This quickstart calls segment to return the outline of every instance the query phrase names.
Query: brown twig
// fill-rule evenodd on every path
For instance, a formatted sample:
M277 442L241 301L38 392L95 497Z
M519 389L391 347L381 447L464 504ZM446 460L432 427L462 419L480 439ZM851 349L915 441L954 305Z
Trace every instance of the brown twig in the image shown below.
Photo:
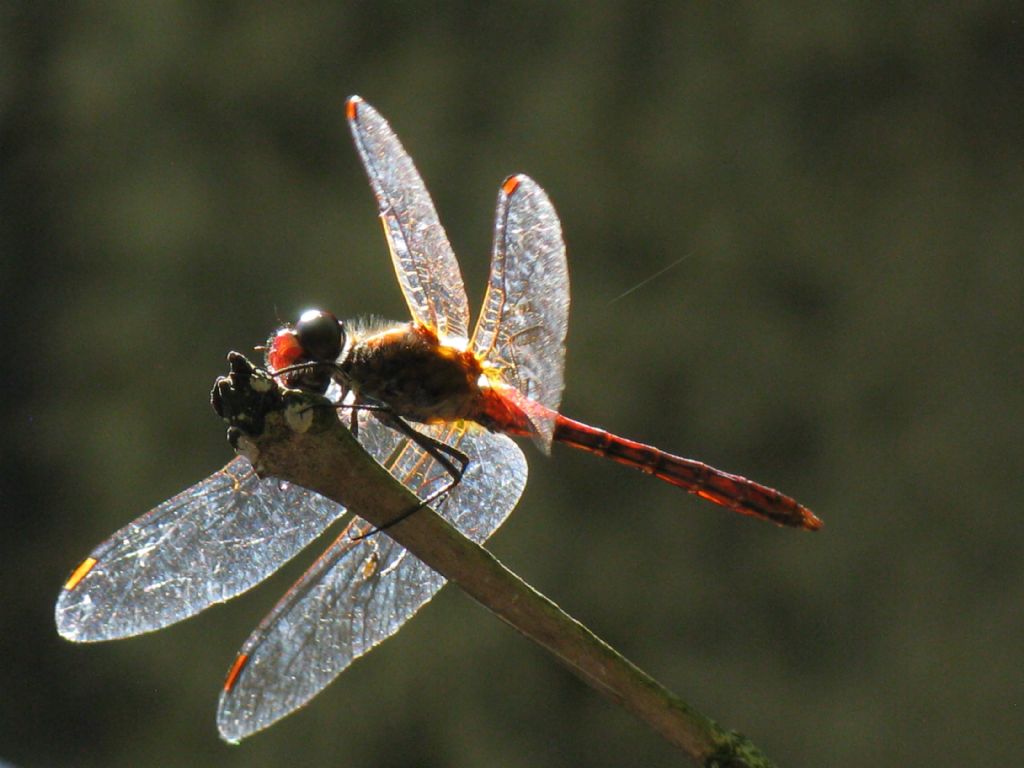
M501 564L492 554L466 537L432 510L425 508L386 529L386 533L518 631L547 649L590 686L637 716L699 764L724 768L767 768L773 764L741 735L721 729L715 722L690 707ZM251 459L258 474L297 483L341 504L375 526L383 527L416 504L417 498L361 447L323 398L293 390L279 390L276 383L234 353L230 357L232 376L219 380L214 395L214 406L232 425L228 435L234 446Z

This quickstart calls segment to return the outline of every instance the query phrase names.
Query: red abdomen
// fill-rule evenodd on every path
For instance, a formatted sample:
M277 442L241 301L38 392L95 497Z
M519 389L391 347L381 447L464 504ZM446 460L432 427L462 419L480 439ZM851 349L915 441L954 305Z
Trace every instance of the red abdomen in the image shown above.
M567 445L609 458L622 464L633 467L710 501L740 513L757 517L782 525L817 530L823 523L807 508L776 490L740 476L727 473L700 462L673 455L654 447L620 437L607 432L558 415L555 424L554 439Z
M534 436L528 414L554 421L553 440L578 449L609 458L621 464L635 468L714 503L744 514L767 520L780 525L816 530L823 524L808 508L776 490L740 476L724 472L701 462L673 455L654 447L630 440L565 417L528 400L515 390L485 389L483 413L473 418L487 428L515 435Z

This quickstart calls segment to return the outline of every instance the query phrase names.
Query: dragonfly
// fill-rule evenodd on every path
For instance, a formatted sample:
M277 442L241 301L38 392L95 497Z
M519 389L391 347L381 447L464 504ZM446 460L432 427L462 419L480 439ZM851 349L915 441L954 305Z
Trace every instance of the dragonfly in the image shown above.
M555 441L633 467L723 507L781 525L816 530L822 523L807 507L767 486L587 425L560 415L569 302L568 268L560 221L545 191L525 174L507 177L498 193L490 273L482 309L473 330L460 268L422 178L386 119L357 96L346 104L347 121L374 194L398 280L412 320L393 324L344 322L325 310L310 310L272 334L265 347L267 369L291 385L326 393L366 450L421 499L437 502L437 511L478 544L487 540L512 512L525 487L528 464L514 437L530 439L546 454ZM390 538L334 502L288 482L259 477L241 455L209 477L152 509L102 543L73 571L60 592L55 613L59 634L75 642L106 641L160 629L241 594L268 577L338 521L342 530L250 635L230 668L219 698L217 720L222 738L237 742L303 706L358 658L395 632L442 588L446 580Z

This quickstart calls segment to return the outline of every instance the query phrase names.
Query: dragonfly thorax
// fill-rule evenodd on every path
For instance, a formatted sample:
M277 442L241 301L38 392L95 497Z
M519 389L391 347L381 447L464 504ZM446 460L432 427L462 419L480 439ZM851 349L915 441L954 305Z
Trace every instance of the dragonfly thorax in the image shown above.
M470 350L448 345L440 341L435 331L414 323L401 323L362 334L355 332L344 358L337 367L337 377L362 400L386 405L397 415L415 422L428 423L451 422L463 419L478 420L483 407L484 396L480 384L483 369L481 363Z

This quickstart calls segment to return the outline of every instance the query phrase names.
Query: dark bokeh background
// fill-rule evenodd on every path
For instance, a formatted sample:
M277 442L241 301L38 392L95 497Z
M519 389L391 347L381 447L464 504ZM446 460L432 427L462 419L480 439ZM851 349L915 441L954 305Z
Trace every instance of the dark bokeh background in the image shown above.
M1015 764L1024 745L1024 570L1021 565L1024 188L1024 60L1020 6L985 2L913 12L886 3L748 4L719 8L604 2L578 12L535 4L307 4L277 7L172 2L6 5L0 13L0 292L3 310L2 538L0 545L0 757L22 766L265 765L604 766L680 763L679 754L455 590L446 590L398 636L358 663L305 710L236 748L219 742L214 725L216 692L236 649L304 564L242 598L169 630L127 641L78 648L56 637L51 610L62 579L92 546L134 516L218 467L231 456L206 395L227 351L257 345L278 321L314 304L348 315L404 316L371 198L343 122L344 97L359 92L388 116L425 176L462 263L474 305L483 293L496 186L507 172L527 171L549 191L562 216L574 279L565 412L786 489L821 513L827 528L813 536L731 516L640 475L570 451L530 455L532 479L519 509L491 545L499 557L659 679L722 723L747 733L783 766Z

